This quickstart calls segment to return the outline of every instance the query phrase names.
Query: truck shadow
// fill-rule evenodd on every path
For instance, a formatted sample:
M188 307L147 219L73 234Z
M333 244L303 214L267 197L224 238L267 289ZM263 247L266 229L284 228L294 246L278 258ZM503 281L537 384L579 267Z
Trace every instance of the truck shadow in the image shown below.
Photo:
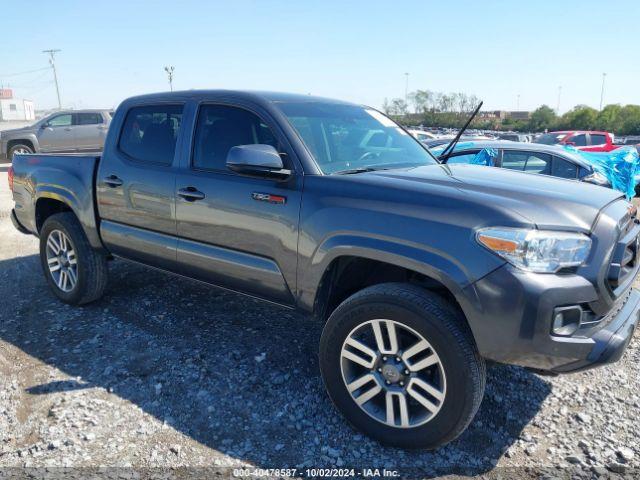
M334 410L324 390L318 368L317 347L322 325L311 318L238 295L120 261L111 264L109 289L102 300L82 308L72 308L55 300L45 284L36 255L0 261L0 290L5 298L5 307L0 310L0 338L48 365L81 380L47 381L25 387L28 396L73 395L75 390L102 387L131 402L178 431L211 448L260 467L310 466L325 467L336 465L417 469L423 477L451 471L475 475L490 471L534 416L552 388L545 379L519 368L499 367L489 369L486 395L476 419L460 439L434 452L407 451L385 448L352 430Z

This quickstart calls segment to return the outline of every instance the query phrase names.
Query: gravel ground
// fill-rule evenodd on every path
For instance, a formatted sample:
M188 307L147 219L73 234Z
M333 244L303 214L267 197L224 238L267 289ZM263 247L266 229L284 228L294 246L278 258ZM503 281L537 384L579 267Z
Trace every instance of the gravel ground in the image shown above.
M7 215L10 205L4 166L0 165L0 290L4 304L0 308L0 468L0 476L14 470L5 467L65 467L135 467L139 469L186 467L247 467L268 468L343 467L396 469L403 476L420 477L451 473L489 477L592 476L640 473L640 442L638 435L640 411L640 344L637 334L621 362L613 366L564 377L543 377L516 367L494 367L489 370L486 395L476 419L459 440L435 452L402 451L383 447L352 430L334 411L322 385L317 363L317 347L322 325L313 319L244 297L122 261L111 263L109 288L102 301L76 309L56 301L46 287L37 258L37 239L15 232Z

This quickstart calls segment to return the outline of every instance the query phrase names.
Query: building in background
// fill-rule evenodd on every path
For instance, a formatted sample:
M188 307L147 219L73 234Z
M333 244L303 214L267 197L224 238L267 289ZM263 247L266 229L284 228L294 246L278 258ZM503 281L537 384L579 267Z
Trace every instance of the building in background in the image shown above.
M482 119L490 119L503 120L507 119L518 120L527 120L531 117L531 112L527 111L512 111L497 110L493 111L480 111L478 117Z
M0 121L31 121L35 120L35 110L34 103L29 100L14 98L12 89L2 88L4 89L0 89Z

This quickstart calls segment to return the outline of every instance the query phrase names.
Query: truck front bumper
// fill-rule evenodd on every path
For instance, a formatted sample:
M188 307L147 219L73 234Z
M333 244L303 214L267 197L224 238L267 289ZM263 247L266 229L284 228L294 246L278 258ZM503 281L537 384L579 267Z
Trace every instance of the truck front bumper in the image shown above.
M556 308L574 305L581 305L588 309L588 303L598 300L598 294L592 283L578 275L545 275L523 272L509 265L504 265L465 290L467 297L475 300L466 313L480 353L484 357L493 361L557 373L566 373L580 371L619 360L631 339L640 317L640 292L631 288L620 296L609 313L600 318L597 322L586 324L570 336L553 335L553 316Z

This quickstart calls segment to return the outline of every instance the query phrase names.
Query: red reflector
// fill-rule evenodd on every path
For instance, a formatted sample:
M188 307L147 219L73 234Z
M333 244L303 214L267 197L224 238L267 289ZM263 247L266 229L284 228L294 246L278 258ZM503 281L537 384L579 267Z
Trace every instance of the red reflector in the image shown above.
M9 188L13 193L13 189L14 173L13 166L10 166L8 170L8 182Z

